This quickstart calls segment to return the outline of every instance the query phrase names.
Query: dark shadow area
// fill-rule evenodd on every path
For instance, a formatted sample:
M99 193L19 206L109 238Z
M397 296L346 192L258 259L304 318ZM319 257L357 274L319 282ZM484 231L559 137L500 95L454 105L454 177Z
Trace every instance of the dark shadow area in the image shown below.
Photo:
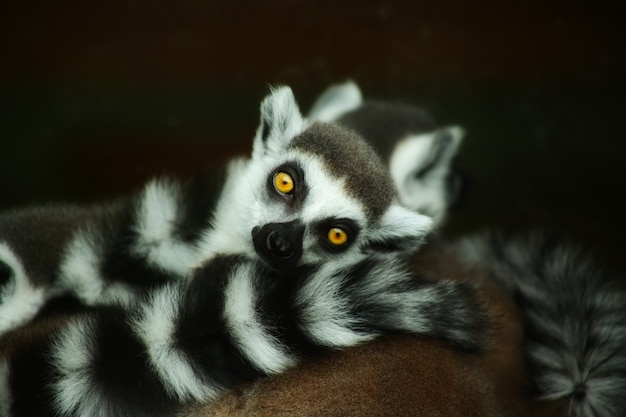
M57 201L95 201L130 191L151 176L167 173L184 176L239 153L247 153L258 120L257 107L269 84L291 84L304 110L327 85L350 78L358 82L367 97L397 99L419 104L432 111L441 124L460 124L469 131L458 161L473 182L468 200L452 215L448 231L458 233L494 226L514 231L543 228L570 235L592 247L622 268L626 267L621 251L626 245L622 165L626 150L622 129L626 104L626 12L622 1L577 2L448 2L384 1L367 3L310 1L304 6L285 0L270 2L147 1L93 3L64 0L53 2L4 1L0 7L0 208Z

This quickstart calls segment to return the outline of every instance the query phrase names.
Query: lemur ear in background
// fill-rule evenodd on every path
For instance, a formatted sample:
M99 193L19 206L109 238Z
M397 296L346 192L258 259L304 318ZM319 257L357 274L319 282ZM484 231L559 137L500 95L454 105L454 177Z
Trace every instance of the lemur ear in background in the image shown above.
M434 224L431 218L404 207L394 202L382 216L375 230L368 234L366 241L361 248L366 251L388 252L403 251L410 251L418 248L433 228Z
M361 92L357 84L351 81L340 84L336 84L329 87L318 97L312 106L308 116L309 119L325 122L333 121L338 119L342 115L357 108L362 105L363 101Z
M292 91L289 87L284 86L273 88L270 93L262 102L260 108L260 124L257 130L253 145L253 152L252 157L254 159L277 152L282 152L292 138L300 133L304 127L304 121L297 104Z
M389 162L391 174L399 194L400 200L405 206L430 216L437 222L445 215L453 197L449 179L452 169L452 161L459 148L465 133L461 127L454 126L440 128L432 132L407 137L399 142L395 148Z

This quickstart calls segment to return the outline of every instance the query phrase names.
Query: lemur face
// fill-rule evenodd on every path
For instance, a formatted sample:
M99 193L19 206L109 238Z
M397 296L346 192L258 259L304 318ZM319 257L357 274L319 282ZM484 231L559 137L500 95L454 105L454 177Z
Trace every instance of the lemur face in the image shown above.
M265 99L261 106L261 122L255 139L252 159L246 165L242 186L249 197L241 200L247 207L246 223L256 254L270 267L278 269L290 269L302 263L335 262L353 262L376 250L405 250L415 248L430 229L432 223L430 218L402 207L397 203L392 179L377 155L357 134L333 124L309 123L301 116L290 89L285 87L276 90Z
M335 177L321 159L315 155L307 154L288 145L280 158L269 158L263 173L259 174L258 178L261 182L257 188L256 197L251 208L251 236L257 254L269 265L278 268L286 268L293 267L301 261L312 262L323 259L357 254L360 234L368 228L368 220L366 210L356 198L349 194L345 179ZM309 132L316 131L316 127L310 127Z

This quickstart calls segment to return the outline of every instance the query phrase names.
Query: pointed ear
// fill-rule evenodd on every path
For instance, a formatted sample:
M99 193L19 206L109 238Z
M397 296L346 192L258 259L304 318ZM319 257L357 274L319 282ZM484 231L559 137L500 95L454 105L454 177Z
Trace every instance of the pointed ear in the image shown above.
M253 158L257 158L275 152L282 152L291 139L302 131L304 126L304 121L300 112L292 91L289 87L284 86L272 89L270 93L262 102L260 108L260 124L257 130L253 146Z
M390 159L390 171L400 197L400 201L407 207L429 215L436 221L440 220L446 213L450 197L449 183L448 178L450 174L452 161L459 148L465 133L461 127L455 126L441 128L430 133L412 136L400 142L396 147Z
M361 92L357 84L351 81L344 82L346 83L332 85L321 94L314 103L307 117L312 120L327 122L336 120L342 115L359 107L363 101Z
M369 233L367 240L363 246L364 251L388 252L399 251L409 251L418 248L424 240L424 239L433 228L434 224L430 217L423 215L394 203L390 207L382 216L376 229Z

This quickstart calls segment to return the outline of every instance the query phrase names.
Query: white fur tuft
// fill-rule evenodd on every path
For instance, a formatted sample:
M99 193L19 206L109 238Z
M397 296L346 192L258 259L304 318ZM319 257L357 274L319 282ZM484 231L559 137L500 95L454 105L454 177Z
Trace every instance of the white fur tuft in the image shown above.
M92 373L92 366L94 350L93 341L93 325L88 318L73 320L63 333L59 335L51 353L52 365L58 378L52 385L51 389L54 394L54 402L52 406L59 415L73 415L103 417L113 415L114 411L111 403L103 397Z
M328 88L317 98L308 115L308 119L327 122L336 120L344 114L357 108L362 104L363 100L361 92L357 84L352 81L348 81L344 83L332 85Z
M423 241L427 234L431 232L434 226L432 218L413 211L394 203L390 207L383 215L380 220L378 227L371 232L368 237L368 242L378 243L388 246L392 249L403 251L417 249Z
M251 206L259 201L256 195L258 186L254 181L267 174L263 172L256 172L252 176L248 171L251 164L250 160L239 158L231 161L228 165L227 179L224 185L222 194L213 215L213 228L205 230L198 245L202 261L206 261L219 253L224 254L236 253L249 255L256 258L256 253L252 244L251 231L253 225L250 221L252 214ZM233 207L246 207L246 210L233 210Z
M255 271L247 265L242 265L232 273L225 291L224 317L235 342L239 347L244 355L253 363L256 368L268 374L276 374L294 365L296 361L278 339L271 335L260 321L256 310L257 296L254 283Z
M0 258L13 272L12 280L6 285L0 288L0 334L23 324L32 318L39 310L47 298L47 289L44 287L37 287L32 284L26 273L22 263L8 245L0 242Z
M164 181L152 181L144 188L141 201L137 213L137 223L135 227L138 238L134 248L135 253L146 257L149 263L156 267L180 275L185 275L198 261L199 254L196 247L185 243L179 240L174 236L175 228L180 209L179 205L181 189L173 183Z
M304 130L306 124L301 114L292 91L289 87L285 86L272 89L270 94L265 98L261 104L261 122L254 140L252 157L257 160L261 158L265 155L280 155L285 149L290 140Z
M387 309L386 320L393 323L394 328L419 333L427 333L432 327L432 319L422 311L430 305L445 302L438 293L439 287L425 287L408 291L390 291L395 286L400 287L411 279L403 267L403 263L395 256L388 256L380 253L377 257L376 266L361 277L361 285L355 287L356 298L372 302L379 306L383 306Z
M139 336L146 346L151 363L170 395L178 398L182 403L191 399L201 401L216 397L220 391L218 387L211 385L196 372L186 355L177 348L175 338L176 323L179 313L182 295L180 286L169 285L155 291L148 302L143 308L141 317L133 323L134 332Z
M89 305L96 305L118 303L125 305L131 304L135 299L135 295L129 286L121 282L107 283L102 279L99 268L101 260L101 249L90 231L82 230L72 240L66 249L60 268L60 278L56 290L62 292L68 290L82 301Z
M333 348L342 348L356 345L374 338L375 334L362 333L355 330L360 322L358 318L350 310L349 300L340 294L342 277L336 273L335 265L329 263L320 268L306 283L297 294L296 303L301 315L301 327L304 333L313 339L316 343Z

